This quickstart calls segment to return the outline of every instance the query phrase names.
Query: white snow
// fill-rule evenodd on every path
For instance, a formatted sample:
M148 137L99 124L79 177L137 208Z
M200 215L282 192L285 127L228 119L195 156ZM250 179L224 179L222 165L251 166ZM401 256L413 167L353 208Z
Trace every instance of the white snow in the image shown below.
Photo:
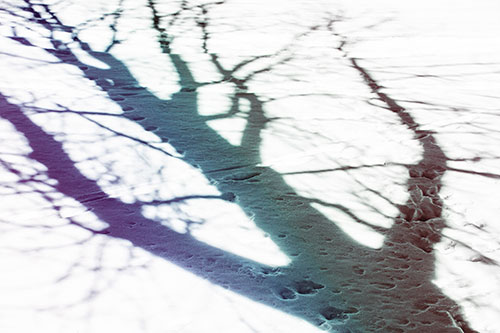
M204 1L186 1L189 8L174 16L182 2L157 0L157 7L171 41L172 53L182 56L196 82L196 109L210 127L234 148L247 144L261 159L241 166L224 159L227 168L270 168L281 175L303 204L310 205L362 248L381 249L386 239L383 231L391 229L402 205L409 199L407 165L418 163L424 150L414 136L371 90L349 59L355 59L382 85L381 91L396 100L420 125L421 130L431 131L449 160L440 193L446 225L442 238L434 247L434 284L461 307L470 326L480 332L499 332L500 300L500 229L498 225L500 188L499 81L498 1L483 0L470 3L423 1L410 3L394 1L228 1L220 6ZM223 184L214 181L208 171L188 162L189 152L176 149L176 142L166 142L161 122L153 124L129 116L135 112L119 106L121 99L132 100L150 114L184 111L167 104L182 89L177 65L161 50L146 1L46 1L64 24L78 27L78 37L97 53L89 53L60 27L51 36L42 24L27 20L31 13L20 10L25 1L9 0L1 4L0 25L0 92L37 126L57 140L82 175L97 184L101 192L83 193L81 198L71 198L58 189L59 183L33 155L29 140L5 117L0 117L0 308L0 332L314 332L330 328L326 322L323 327L220 286L125 240L89 232L105 230L110 225L80 201L113 198L130 205L139 204L141 215L178 233L253 262L284 269L293 266L294 258L273 241L281 236L263 231L239 198L218 189L239 186L235 179ZM104 57L108 53L123 63L136 81L137 95L120 95L114 101L101 86L119 86L120 82L90 77L111 68ZM245 143L245 130L253 102L251 93L260 98L267 121L257 137ZM49 37L64 42L86 68L61 61L45 49L53 49ZM210 39L204 44L199 23L206 7ZM252 74L244 89L221 74L232 71L233 78L243 79ZM256 176L256 186L272 191L265 174ZM290 205L290 215L300 214L301 206ZM52 22L42 5L34 7ZM12 39L23 36L33 47ZM217 53L220 70L211 55ZM119 41L108 50L113 37ZM287 193L273 193L283 200ZM234 68L255 57L253 62ZM185 106L193 101L185 96Z

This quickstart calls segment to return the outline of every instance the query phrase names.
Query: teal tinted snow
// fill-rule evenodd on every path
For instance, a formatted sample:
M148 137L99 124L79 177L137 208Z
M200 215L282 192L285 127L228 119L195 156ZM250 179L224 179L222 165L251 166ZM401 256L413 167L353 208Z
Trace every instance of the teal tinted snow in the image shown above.
M409 5L392 2L223 1L219 2L121 1L57 2L4 1L1 7L0 90L1 268L0 328L4 331L81 332L121 331L126 332L312 332L326 330L337 332L422 332L497 331L498 303L498 188L498 78L497 3L485 0L473 5L427 1Z

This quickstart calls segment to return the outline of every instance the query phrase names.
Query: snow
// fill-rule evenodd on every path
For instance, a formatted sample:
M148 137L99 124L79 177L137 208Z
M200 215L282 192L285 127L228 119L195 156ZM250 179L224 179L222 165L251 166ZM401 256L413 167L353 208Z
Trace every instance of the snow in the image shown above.
M497 225L500 173L498 121L500 74L497 12L500 6L497 1L457 2L337 1L152 1L31 1L5 0L0 8L0 56L0 268L0 331L11 332L272 332L461 331L459 312L472 330L498 333L500 305L500 229ZM154 23L151 3L156 7L158 23ZM367 75L379 85L371 87ZM44 19L32 19L35 11Z

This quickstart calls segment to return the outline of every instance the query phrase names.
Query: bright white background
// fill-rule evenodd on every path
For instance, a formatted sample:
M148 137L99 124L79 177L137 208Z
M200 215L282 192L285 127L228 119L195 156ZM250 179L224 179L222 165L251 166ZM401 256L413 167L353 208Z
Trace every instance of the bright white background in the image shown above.
M228 68L251 56L267 55L237 71L238 78L273 64L270 70L255 75L247 87L264 101L266 116L273 119L262 132L261 163L285 175L285 181L304 197L342 204L376 227L390 228L399 210L366 190L366 186L403 205L408 198L405 185L407 170L400 165L418 162L422 149L394 114L384 110L346 58L355 58L384 86L384 92L400 102L425 129L434 132L440 146L451 160L449 167L472 172L446 171L441 192L447 224L436 250L435 284L462 306L467 320L479 332L499 332L500 266L479 260L484 255L495 262L500 260L499 187L500 161L499 102L500 81L499 2L482 0L473 2L435 1L404 2L398 1L230 1L209 11L210 52L219 54L221 63ZM117 332L312 332L319 330L309 323L216 286L125 241L92 234L68 222L70 218L97 230L107 226L74 200L57 192L42 166L28 156L30 149L26 139L7 121L0 118L0 268L0 329L5 332L103 332L111 329ZM291 261L236 203L213 199L193 200L164 208L146 203L191 194L216 196L220 194L204 173L181 160L184 154L124 116L121 108L77 67L60 63L48 52L47 33L18 8L23 1L3 1L0 13L0 92L25 112L43 130L55 136L85 177L96 181L104 193L126 202L143 201L143 214L181 233L187 232L186 218L204 221L189 230L199 240L250 259L276 267L285 266ZM170 60L161 52L146 1L125 0L116 26L118 43L109 52L125 63L139 82L158 98L167 100L179 89L178 76ZM118 1L54 2L53 9L65 24L81 27L79 38L96 50L105 51L113 37L112 24ZM202 53L201 33L188 12L168 32L175 37L171 50L184 56L198 83L221 80L208 55ZM376 249L382 245L384 236L337 210L315 203L315 207L361 245ZM208 116L227 112L235 86L227 82L206 85L198 89L199 113ZM240 114L229 118L211 120L207 123L234 146L239 146L246 121ZM350 172L306 173L300 172L346 166L379 165ZM106 66L72 43L71 48L81 61L92 66ZM166 15L179 9L178 2L158 1L158 10ZM36 46L26 46L11 38L20 35ZM70 43L71 34L59 30L57 38ZM243 100L239 108L244 112L250 106ZM41 112L47 110L76 110L77 112ZM326 27L333 20L334 33Z

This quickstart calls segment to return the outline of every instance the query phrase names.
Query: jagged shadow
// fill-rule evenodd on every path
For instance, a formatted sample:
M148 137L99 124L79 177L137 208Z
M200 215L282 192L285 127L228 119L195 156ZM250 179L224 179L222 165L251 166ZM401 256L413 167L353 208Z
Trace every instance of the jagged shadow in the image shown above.
M1 116L25 136L32 150L29 157L46 167L48 176L59 182L55 187L59 192L80 202L110 226L102 230L86 229L94 233L131 241L133 245L154 254L216 284L224 286L251 299L303 318L325 329L344 332L382 331L387 332L455 332L460 330L473 332L462 318L458 306L433 285L434 258L432 246L440 241L440 232L446 224L441 215L440 180L446 169L446 158L430 132L418 131L418 124L394 100L379 91L376 81L352 58L351 66L363 75L367 83L391 111L398 114L402 125L413 131L424 150L421 162L407 167L409 174L407 188L412 198L403 205L393 227L383 232L387 239L381 249L371 249L356 243L312 205L315 201L301 196L284 181L283 175L269 167L257 166L260 161L261 132L269 121L264 114L264 103L252 92L240 92L232 98L246 98L251 105L240 147L231 145L207 124L207 118L198 114L197 89L201 84L194 79L188 64L180 55L170 53L167 38L162 36L160 42L179 76L180 91L172 95L169 100L161 100L140 85L125 65L108 52L95 52L83 41L76 39L88 54L108 66L106 70L82 63L64 44L52 37L53 48L45 49L63 63L84 68L85 78L92 80L120 106L126 117L148 130L154 129L156 134L184 154L184 161L201 170L215 182L223 200L236 201L292 260L291 265L277 270L206 244L187 234L180 234L144 216L141 212L142 202L126 203L112 197L102 197L97 200L83 200L82 193L103 193L96 182L85 177L64 150L61 143L34 123L18 105L10 103L5 96L0 95ZM63 24L54 18L55 23L39 19L40 26L50 31ZM222 74L232 79L231 72L223 68L216 55L212 55L212 61ZM36 17L41 17L30 1L26 1L25 11ZM153 21L160 33L159 19L155 13ZM234 82L242 91L246 82ZM134 226L125 225L126 220L134 220ZM48 7L44 7L47 13L55 17Z

